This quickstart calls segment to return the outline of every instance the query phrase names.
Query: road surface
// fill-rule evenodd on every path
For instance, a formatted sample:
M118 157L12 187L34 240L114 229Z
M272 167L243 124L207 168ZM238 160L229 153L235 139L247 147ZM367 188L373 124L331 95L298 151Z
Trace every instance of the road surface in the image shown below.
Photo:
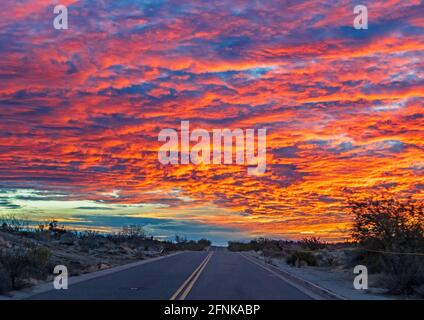
M122 299L199 300L265 300L310 300L311 296L291 285L276 274L239 253L216 249L208 252L185 252L124 270L74 284L70 284L68 290L52 290L32 296L30 299L42 300L69 299L97 300Z

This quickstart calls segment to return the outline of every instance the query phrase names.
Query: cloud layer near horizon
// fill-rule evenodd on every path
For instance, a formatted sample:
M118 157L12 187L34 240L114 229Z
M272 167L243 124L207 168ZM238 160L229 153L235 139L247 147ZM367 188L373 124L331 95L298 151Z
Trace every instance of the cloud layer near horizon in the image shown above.
M363 1L369 12L369 30L355 30L352 26L354 1L83 1L67 0L70 30L55 30L52 25L54 4L49 1L4 1L0 4L0 179L1 183L0 206L6 211L35 215L66 214L73 217L83 212L100 215L136 216L167 219L237 231L244 235L263 235L297 238L306 233L314 233L326 239L340 239L350 220L343 210L343 199L350 193L362 193L384 187L422 197L424 182L423 122L424 76L424 7L423 1ZM165 128L178 128L181 120L189 120L191 128L267 128L268 161L266 173L262 177L248 176L244 166L163 166L157 161L158 133ZM118 206L145 206L127 212ZM70 208L65 204L79 201L83 204ZM101 208L87 209L93 204L102 204ZM18 190L31 190L25 197Z

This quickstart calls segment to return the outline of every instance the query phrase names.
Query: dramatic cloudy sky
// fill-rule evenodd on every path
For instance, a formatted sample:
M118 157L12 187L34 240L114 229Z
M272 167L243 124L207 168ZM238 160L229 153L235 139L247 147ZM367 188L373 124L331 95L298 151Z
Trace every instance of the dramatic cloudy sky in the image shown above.
M296 239L310 233L332 240L344 237L351 218L343 211L343 199L350 194L364 194L382 187L390 187L393 191L422 197L424 182L423 110L424 90L424 2L399 0L364 1L346 0L297 1L131 0L109 1L81 0L1 0L0 10L0 211L39 220L55 217L78 228L86 227L108 230L130 223L141 223L155 236L186 235L190 238L208 237L218 242L263 235ZM178 128L181 120L189 120L192 128L268 128L267 172L261 177L248 176L245 167L236 165L164 166L157 161L158 133L162 128ZM53 8L58 3L69 6L69 30L55 30ZM367 4L369 12L369 30L355 30L353 9L356 4Z

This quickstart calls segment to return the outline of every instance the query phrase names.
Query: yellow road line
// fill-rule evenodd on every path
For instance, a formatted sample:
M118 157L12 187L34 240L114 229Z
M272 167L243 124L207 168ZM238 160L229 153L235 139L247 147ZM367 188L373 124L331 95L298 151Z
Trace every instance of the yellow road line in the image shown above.
M213 252L210 252L200 264L194 271L184 282L178 289L171 297L170 300L175 300L176 298L180 293L188 284L195 276L200 269L207 263L208 259L212 256Z
M193 279L182 294L179 299L180 300L184 300L191 290L197 280L211 258L213 254L213 252L208 256L206 261Z

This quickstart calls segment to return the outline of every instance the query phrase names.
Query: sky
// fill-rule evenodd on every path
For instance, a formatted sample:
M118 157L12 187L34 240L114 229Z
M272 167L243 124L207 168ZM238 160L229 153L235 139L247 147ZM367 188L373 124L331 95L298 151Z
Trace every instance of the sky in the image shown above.
M0 8L0 212L39 221L53 217L75 229L90 228L107 232L128 224L142 224L150 235L165 238L178 234L193 239L208 238L219 244L261 236L295 239L313 235L329 241L346 239L352 218L346 211L346 197L369 194L383 188L422 199L424 182L423 108L424 92L424 1L359 1L248 1L124 0L120 1L70 0L1 0ZM244 165L163 165L158 161L159 133L164 128L177 128L188 119L191 128L216 129L267 128L267 170L262 176L248 175ZM368 30L355 30L353 8L358 4L367 5L369 17ZM68 7L68 30L55 30L53 8L59 3Z

